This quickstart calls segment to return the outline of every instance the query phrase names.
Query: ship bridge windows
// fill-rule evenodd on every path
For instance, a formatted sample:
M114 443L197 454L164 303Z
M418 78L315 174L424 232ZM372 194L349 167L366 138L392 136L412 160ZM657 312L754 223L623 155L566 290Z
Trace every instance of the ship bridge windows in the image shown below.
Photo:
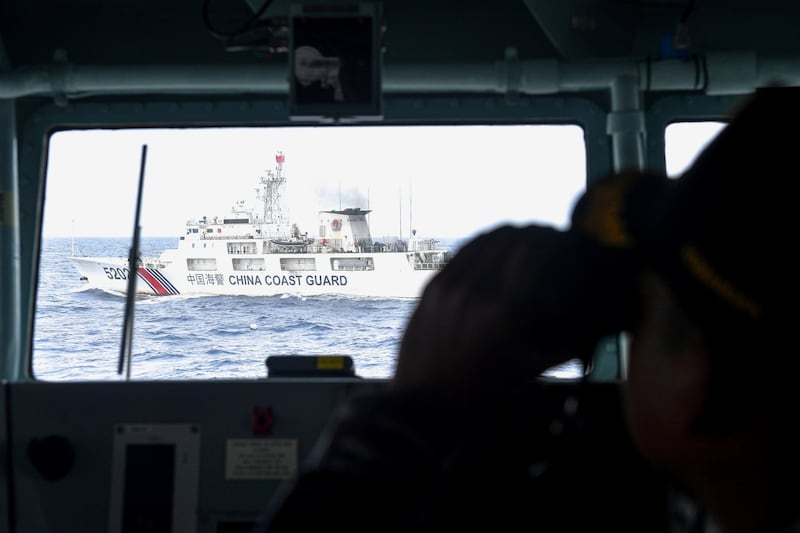
M246 254L258 254L257 244L254 242L230 242L226 244L228 253L233 255Z
M124 162L137 154L131 147L147 143L155 157L147 159L148 176L170 175L170 179L148 179L142 191L141 257L155 261L175 246L174 231L185 236L175 253L137 277L137 290L168 299L153 306L149 298L137 299L136 306L148 305L147 313L137 311L134 333L166 325L186 340L176 344L174 335L146 337L148 353L170 356L133 359L133 379L263 379L264 343L241 343L225 334L256 323L259 334L279 331L282 345L274 348L293 353L351 352L353 335L370 340L358 348L355 361L359 376L384 379L392 375L396 344L415 301L406 294L444 262L427 255L426 238L440 241L433 248L456 249L463 241L498 224L543 221L559 226L568 223L571 204L587 180L586 146L596 151L594 175L604 170L607 136L603 114L576 118L601 128L594 132L573 124L469 124L308 126L290 123L276 127L168 128L122 128L56 131L48 144L46 202L43 208L40 284L30 366L36 380L119 380L115 355L119 349L118 321L107 319L121 310L118 299L97 298L94 291L71 290L107 283L117 293L127 290L124 268L83 280L80 273L62 267L61 259L70 253L74 233L81 251L91 256L127 258L137 189L136 172L114 181L115 193L98 202L84 191L108 188L108 158ZM270 317L291 315L323 332L333 322L344 334L307 336ZM364 307L360 297L372 297L381 321L348 321L352 329L340 329L343 316L357 317ZM273 167L272 150L286 151L284 170L267 175L257 169ZM438 109L459 122L472 103ZM479 107L476 111L490 121L494 109L524 120L514 109ZM231 209L227 197L247 193L253 202ZM416 272L406 261L407 254L421 253ZM91 325L92 346L86 350L85 325ZM270 296L268 307L250 295ZM287 201L270 204L264 200L277 196ZM41 172L39 162L25 171ZM196 218L197 211L219 215ZM585 139L601 139L600 148ZM154 121L163 116L154 107ZM389 252L407 252L391 258ZM129 110L119 106L120 117Z
M233 258L232 261L233 270L238 271L264 271L266 268L265 260L262 258Z
M374 259L371 257L336 257L331 259L331 269L335 271L374 271Z
M280 261L281 271L316 271L316 260L313 258L281 258Z
M187 258L187 269L190 271L216 271L217 269L216 258Z

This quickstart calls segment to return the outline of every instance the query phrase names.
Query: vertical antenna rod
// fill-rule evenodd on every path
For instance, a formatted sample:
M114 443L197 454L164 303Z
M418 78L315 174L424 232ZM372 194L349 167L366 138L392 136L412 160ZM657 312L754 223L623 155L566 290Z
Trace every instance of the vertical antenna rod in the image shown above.
M399 190L398 196L399 202L399 240L402 240L403 234L402 210L402 190Z
M140 217L147 148L147 144L142 146L140 170L132 245L129 252L128 267L129 267L125 311L120 355L118 363L118 374L122 374L124 366L126 368L126 379L130 380L131 368L132 334L135 305L136 284L140 254L140 236L141 232Z
M415 233L412 220L413 214L412 204L413 200L412 185L413 184L409 183L409 229L410 241L414 237L416 233Z

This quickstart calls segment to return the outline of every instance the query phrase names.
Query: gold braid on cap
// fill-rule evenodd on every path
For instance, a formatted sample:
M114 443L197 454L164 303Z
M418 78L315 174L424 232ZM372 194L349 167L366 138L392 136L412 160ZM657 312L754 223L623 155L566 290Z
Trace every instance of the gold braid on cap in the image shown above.
M686 265L697 280L714 292L725 301L754 318L760 317L763 311L763 306L748 297L727 281L718 275L695 247L691 245L684 245L681 250L681 255Z
M587 197L587 203L581 225L583 232L593 237L602 244L615 247L624 248L630 247L633 241L625 225L621 215L623 204L623 195L630 179L619 178L614 180L595 184Z

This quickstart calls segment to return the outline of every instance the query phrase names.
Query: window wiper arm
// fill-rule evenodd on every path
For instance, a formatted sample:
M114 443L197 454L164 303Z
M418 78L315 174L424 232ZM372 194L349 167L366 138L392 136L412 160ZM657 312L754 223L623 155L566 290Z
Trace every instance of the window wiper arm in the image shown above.
M128 281L120 356L118 363L118 374L122 374L124 368L126 368L126 379L130 380L131 368L133 325L135 306L136 284L140 254L140 236L141 232L140 219L144 177L147 149L147 145L142 145L139 181L132 245L129 252L128 264L129 268Z

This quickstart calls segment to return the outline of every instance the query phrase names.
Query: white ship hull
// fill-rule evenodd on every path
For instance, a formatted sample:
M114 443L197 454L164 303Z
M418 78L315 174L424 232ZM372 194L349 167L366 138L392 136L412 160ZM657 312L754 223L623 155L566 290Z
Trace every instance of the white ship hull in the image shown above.
M425 286L437 270L429 268L415 269L409 261L412 252L390 252L373 255L336 254L301 254L303 259L313 259L318 268L313 271L281 270L281 260L299 260L298 254L268 254L252 258L264 263L264 270L234 270L232 266L211 271L191 270L179 266L176 261L166 264L157 260L144 261L137 270L136 293L151 295L230 295L267 296L293 294L306 296L325 295L344 295L395 298L419 298ZM127 293L130 270L127 259L108 257L70 257L80 275L94 288L123 293ZM373 258L374 270L333 269L336 258Z

